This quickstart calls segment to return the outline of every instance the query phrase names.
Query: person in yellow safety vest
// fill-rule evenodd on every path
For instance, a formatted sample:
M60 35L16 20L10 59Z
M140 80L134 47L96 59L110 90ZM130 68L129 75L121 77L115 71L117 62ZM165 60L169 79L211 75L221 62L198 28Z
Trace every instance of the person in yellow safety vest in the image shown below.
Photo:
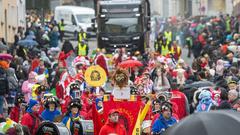
M64 28L65 24L64 23L64 19L61 19L61 22L58 24L59 28L60 37L61 43L63 41L64 33Z
M167 42L167 43L169 46L172 40L172 32L169 30L168 30L164 32L164 37L166 38Z
M172 45L170 53L171 53L176 61L179 60L179 59L181 56L182 51L180 46L178 46L177 41L174 41Z
M82 28L78 35L78 43L80 43L84 40L85 41L87 41L87 36L86 32L82 31L84 30Z
M170 48L168 44L167 43L167 39L164 37L161 45L161 49L160 53L163 57L164 56L168 55L170 50L169 51Z
M75 53L79 56L87 56L88 54L89 48L87 44L83 39L82 42L79 42L77 47L76 50L77 52Z

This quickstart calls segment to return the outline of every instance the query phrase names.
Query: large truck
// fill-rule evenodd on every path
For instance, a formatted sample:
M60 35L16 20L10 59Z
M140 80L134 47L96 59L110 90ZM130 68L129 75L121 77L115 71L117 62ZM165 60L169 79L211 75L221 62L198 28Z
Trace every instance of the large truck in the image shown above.
M101 0L97 2L96 9L96 14L97 34L98 48L105 48L108 53L112 53L118 48L125 48L129 52L133 52L137 51L144 52L145 48L149 47L149 42L150 20L150 5L148 0L109 0L101 1Z

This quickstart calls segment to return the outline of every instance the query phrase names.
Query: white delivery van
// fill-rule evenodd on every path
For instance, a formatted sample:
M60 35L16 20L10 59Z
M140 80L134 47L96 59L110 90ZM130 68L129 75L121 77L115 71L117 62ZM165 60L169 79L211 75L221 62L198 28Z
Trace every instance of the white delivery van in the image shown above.
M76 40L77 35L78 31L79 33L82 28L87 34L87 35L91 37L96 35L96 33L92 31L92 27L91 18L92 20L95 16L95 12L94 9L90 8L75 6L57 6L55 9L54 20L58 23L62 20L60 19L64 19L65 28L64 26L65 34L65 36L69 36L73 37L74 36Z

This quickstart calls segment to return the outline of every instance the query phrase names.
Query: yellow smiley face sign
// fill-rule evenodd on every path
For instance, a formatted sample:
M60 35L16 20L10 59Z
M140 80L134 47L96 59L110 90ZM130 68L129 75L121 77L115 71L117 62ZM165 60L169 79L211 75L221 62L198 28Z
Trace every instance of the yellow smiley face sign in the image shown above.
M93 66L91 66L88 68L87 69L85 72L84 76L86 81L88 85L95 87L102 86L107 80L107 78L105 70L101 67L97 65Z

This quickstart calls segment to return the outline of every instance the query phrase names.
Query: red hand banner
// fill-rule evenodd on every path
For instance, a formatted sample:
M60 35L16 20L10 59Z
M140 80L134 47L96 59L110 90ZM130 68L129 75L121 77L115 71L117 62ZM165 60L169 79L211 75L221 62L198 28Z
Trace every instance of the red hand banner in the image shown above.
M106 122L108 117L108 113L111 109L115 109L120 112L119 121L122 125L124 125L127 131L127 134L132 134L132 132L136 123L138 115L140 108L141 102L139 101L107 101L103 103L104 109L102 114L101 114L96 111L96 107L93 107L93 113L94 131L94 135L98 135L101 128L105 123Z

